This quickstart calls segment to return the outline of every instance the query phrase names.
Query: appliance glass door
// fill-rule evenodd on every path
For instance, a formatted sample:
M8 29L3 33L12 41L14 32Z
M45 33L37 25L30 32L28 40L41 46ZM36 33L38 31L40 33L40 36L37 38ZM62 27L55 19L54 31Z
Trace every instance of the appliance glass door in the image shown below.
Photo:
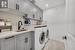
M46 33L42 32L39 38L40 45L41 43L42 45L45 41L45 34Z
M0 0L0 8L7 8L8 6L8 0Z

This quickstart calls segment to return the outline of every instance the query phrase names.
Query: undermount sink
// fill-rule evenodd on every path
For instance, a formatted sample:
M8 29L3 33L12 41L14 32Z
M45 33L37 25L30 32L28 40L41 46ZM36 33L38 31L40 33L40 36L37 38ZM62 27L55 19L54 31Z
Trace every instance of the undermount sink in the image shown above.
M23 30L17 30L16 32L27 31L26 29L21 29Z

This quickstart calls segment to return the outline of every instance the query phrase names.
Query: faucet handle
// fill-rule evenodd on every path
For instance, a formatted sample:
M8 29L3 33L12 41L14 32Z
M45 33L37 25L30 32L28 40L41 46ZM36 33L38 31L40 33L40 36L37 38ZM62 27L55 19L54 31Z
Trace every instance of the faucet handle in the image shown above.
M23 25L21 20L20 22L19 20L18 25Z

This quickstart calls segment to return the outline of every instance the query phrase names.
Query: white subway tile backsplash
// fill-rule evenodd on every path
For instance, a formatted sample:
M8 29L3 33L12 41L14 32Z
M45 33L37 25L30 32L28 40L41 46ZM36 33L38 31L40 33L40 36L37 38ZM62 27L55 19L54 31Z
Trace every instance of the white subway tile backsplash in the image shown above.
M4 26L5 24L5 23L1 21L0 24L0 26Z
M12 25L12 29L15 30L17 30L18 25L18 21L23 21L23 20L22 16L19 16L11 14L0 12L0 19L10 20L8 21L10 21Z

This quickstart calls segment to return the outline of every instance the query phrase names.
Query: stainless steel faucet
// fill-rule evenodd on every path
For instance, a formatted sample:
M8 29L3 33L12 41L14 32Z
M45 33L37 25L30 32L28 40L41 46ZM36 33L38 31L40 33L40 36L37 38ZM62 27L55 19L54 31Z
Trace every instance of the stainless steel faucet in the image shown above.
M22 24L23 26L22 21L19 21L18 24L18 30L20 30L21 26Z

